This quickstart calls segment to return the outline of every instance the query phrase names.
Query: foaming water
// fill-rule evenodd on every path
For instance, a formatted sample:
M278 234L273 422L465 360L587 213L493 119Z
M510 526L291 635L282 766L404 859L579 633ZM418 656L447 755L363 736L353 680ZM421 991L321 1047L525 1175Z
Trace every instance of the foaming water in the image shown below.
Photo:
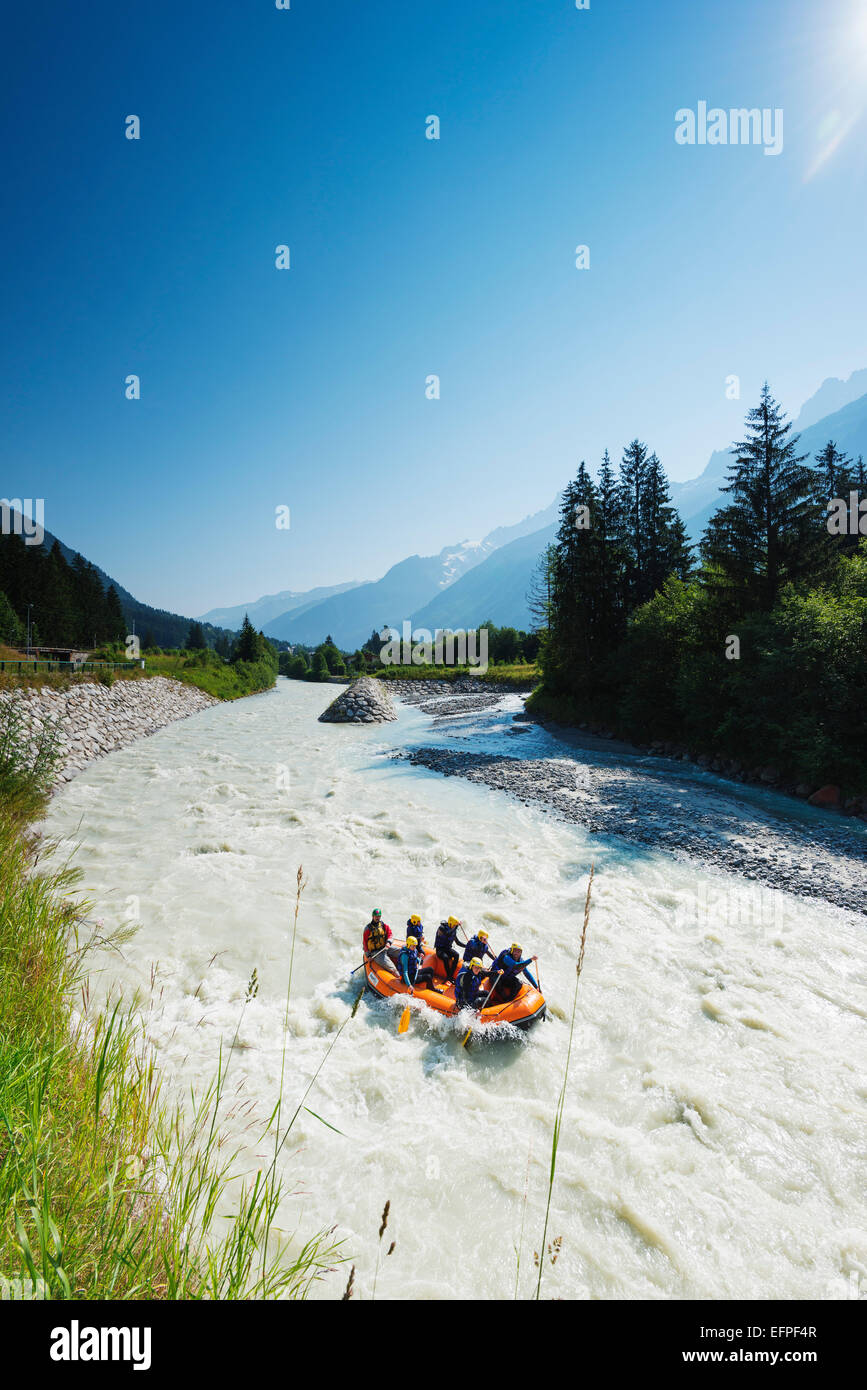
M356 728L317 723L334 689L280 680L277 691L207 711L92 766L53 799L46 829L76 845L84 893L109 929L138 912L141 927L122 952L102 956L98 986L140 993L163 1075L181 1094L213 1078L220 1041L231 1045L228 1091L254 1107L227 1123L253 1170L270 1156L250 1119L266 1120L278 1097L285 1036L285 1105L292 1111L359 994L360 932L375 904L399 935L410 912L420 912L429 932L450 912L489 930L497 948L516 938L540 959L540 980L552 1017L525 1036L460 1048L464 1025L415 1007L408 1033L398 1036L396 1007L364 997L305 1101L335 1132L303 1109L282 1157L290 1189L281 1214L284 1230L304 1235L337 1222L364 1298L372 1291L380 1213L389 1198L394 1254L381 1260L377 1297L494 1299L514 1296L519 1228L526 1212L519 1296L530 1294L544 1210L553 1112L562 1076L585 890L591 859L596 877L549 1237L563 1236L559 1260L545 1268L543 1293L574 1298L846 1298L852 1273L867 1275L863 1159L865 972L863 919L600 837L457 778L447 779L390 757L392 750L430 737L430 718L405 708L397 724ZM483 719L485 744L514 756L538 736L509 737L501 711ZM296 869L306 872L285 1035L284 1030ZM345 1272L321 1287L320 1296L339 1297ZM261 990L245 1007L244 990L255 967Z

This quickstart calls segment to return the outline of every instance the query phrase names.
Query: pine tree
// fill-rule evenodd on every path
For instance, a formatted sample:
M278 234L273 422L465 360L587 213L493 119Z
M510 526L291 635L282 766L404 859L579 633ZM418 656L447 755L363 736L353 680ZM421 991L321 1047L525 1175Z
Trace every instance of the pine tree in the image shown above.
M842 489L846 486L851 460L837 449L835 441L829 440L824 449L816 455L819 477L818 496L823 506L831 499L844 497L845 493Z
M550 544L545 548L536 565L527 596L528 609L534 621L534 630L543 632L548 630L550 621L554 573L554 568L556 561L556 545Z
M249 619L249 614L245 614L244 622L235 643L232 662L244 661L253 663L261 659L264 653L264 641L256 631Z
M645 574L645 542L643 532L642 504L649 465L647 446L635 438L624 450L620 467L618 504L622 522L622 533L626 551L626 572L627 606L630 611L647 597L652 590L647 589Z
M113 584L109 586L105 593L105 628L102 636L103 640L123 642L127 632L127 625L119 597Z
M684 525L671 503L669 484L655 451L648 460L640 502L640 511L644 558L641 601L645 601L659 591L672 573L685 580L691 568L691 548L688 542Z
M620 486L607 448L602 456L598 482L597 524L602 548L601 590L600 603L610 635L611 645L620 640L626 625L626 568L627 554Z
M815 500L816 479L812 469L804 466L805 455L796 455L798 437L789 437L792 426L764 383L759 405L748 412L746 424L747 438L732 447L737 451L725 490L732 500L713 515L700 545L709 583L728 589L740 605L770 611L783 583L810 571L822 541L821 512Z
M601 542L594 520L598 512L598 492L582 460L576 479L565 488L561 504L552 575L549 629L543 656L546 680L556 687L572 691L588 676L594 660L603 648L606 636L603 616L600 606Z
M23 635L21 623L6 595L0 590L0 642L15 647L20 647Z
M206 648L207 644L202 624L194 621L190 625L189 631L186 642L186 649L192 651L199 651Z

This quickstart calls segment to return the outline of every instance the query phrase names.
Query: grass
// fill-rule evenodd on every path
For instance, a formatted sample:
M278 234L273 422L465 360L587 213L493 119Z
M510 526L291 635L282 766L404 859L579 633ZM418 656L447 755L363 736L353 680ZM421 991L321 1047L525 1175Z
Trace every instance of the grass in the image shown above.
M285 1194L275 1161L316 1079L314 1075L289 1123L281 1127L279 1105L260 1138L274 1132L274 1160L268 1170L242 1175L237 1153L223 1153L227 1066L220 1053L215 1081L183 1111L166 1099L139 1017L118 1002L94 1017L85 970L90 949L121 944L84 931L83 909L69 898L76 877L67 864L53 868L51 848L27 830L27 822L42 806L51 777L53 748L22 751L21 730L6 712L0 738L0 940L0 1279L16 1279L38 1296L60 1299L219 1299L304 1298L314 1283L343 1260L332 1230L297 1243L276 1225ZM252 980L243 1008L255 994Z
M382 667L372 673L376 678L391 680L439 680L453 682L464 678L479 679L492 684L501 684L522 689L535 685L540 677L536 663L526 663L498 666L490 665L482 675L478 667L468 666L457 667L451 666L419 665Z
M138 666L128 671L96 672L0 672L0 690L33 689L47 688L66 691L83 684L111 684L119 680L141 680L156 676L164 676L195 687L219 700L233 700L274 687L277 673L269 662L227 664L213 652L203 653L178 652L173 654L163 653L145 656L145 671ZM22 653L0 648L0 658L21 659ZM117 659L124 660L123 652L119 652Z
M538 1270L535 1299L539 1300L541 1293L541 1284L544 1265L551 1204L556 1174L558 1149L564 1114L577 1008L578 991L584 959L587 929L589 921L592 887L595 865L592 865L588 882L579 952L576 964L576 976L573 997L568 1045L561 1086L555 1111L548 1187L543 1230L540 1248L536 1253L536 1262ZM548 1253L553 1265L560 1252L561 1237L554 1242L554 1249Z
M178 653L178 654L145 655L145 673L149 676L160 675L172 678L193 686L220 700L232 700L272 688L276 681L276 670L267 662L227 664L214 654Z

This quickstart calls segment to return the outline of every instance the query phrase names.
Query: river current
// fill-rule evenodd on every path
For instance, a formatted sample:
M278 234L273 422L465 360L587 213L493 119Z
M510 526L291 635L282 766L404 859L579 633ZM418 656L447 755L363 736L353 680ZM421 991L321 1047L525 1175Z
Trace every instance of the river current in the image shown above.
M496 792L393 759L392 752L435 741L522 756L552 756L553 742L541 729L510 738L512 696L503 714L487 712L432 728L430 716L403 706L397 724L348 728L316 722L335 689L279 680L277 690L203 713L92 765L53 798L45 829L75 849L84 894L108 930L133 919L136 935L95 962L97 991L140 995L162 1076L180 1097L214 1078L220 1040L230 1051L228 1093L248 1103L225 1123L251 1171L269 1159L257 1131L277 1103L285 1035L285 1105L293 1111L358 994L361 931L375 905L399 936L411 911L421 913L429 936L449 913L489 930L495 950L516 939L538 962L551 1017L524 1037L460 1046L461 1031L424 1011L400 1037L394 1009L366 995L330 1055L282 1154L288 1190L280 1223L300 1238L335 1224L357 1269L357 1296L371 1296L381 1210L388 1199L394 1254L381 1258L377 1298L512 1299L516 1289L516 1246L522 1246L518 1296L531 1296L544 1216L553 1119L563 1068L588 872L595 861L593 897L548 1239L562 1238L558 1260L544 1265L542 1296L612 1299L846 1298L867 1292L864 1126L867 944L863 916L775 891L569 824ZM296 870L305 878L284 1036ZM320 1284L316 1297L340 1297L345 1269ZM259 995L244 1003L254 968Z

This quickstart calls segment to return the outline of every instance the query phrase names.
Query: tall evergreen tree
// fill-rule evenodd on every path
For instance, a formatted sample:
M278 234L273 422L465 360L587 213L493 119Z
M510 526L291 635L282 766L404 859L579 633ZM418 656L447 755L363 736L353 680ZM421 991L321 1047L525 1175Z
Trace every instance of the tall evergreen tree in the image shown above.
M206 648L207 644L203 628L200 622L193 621L190 626L186 642L186 649L192 651L198 651Z
M114 585L110 585L105 592L104 605L104 621L105 627L102 635L104 639L114 642L121 642L126 638L127 626L120 600Z
M609 643L613 646L622 636L625 630L627 611L626 579L628 552L625 537L624 518L620 485L607 448L604 452L597 480L597 503L596 522L601 550L600 557L600 622L608 633Z
M630 610L647 597L645 574L645 543L643 531L643 500L649 464L647 446L636 438L624 450L620 467L619 492L619 503L622 520L622 532L626 550L626 569L627 605Z
M252 663L262 659L265 652L265 642L261 634L257 633L246 613L243 624L235 643L232 659L234 662L243 661Z
M0 590L0 642L15 647L19 647L23 638L21 623L6 595Z
M842 491L848 480L851 460L837 449L835 441L829 440L825 447L816 457L819 479L818 495L823 507L830 499L842 497L846 494Z
M545 548L537 563L532 576L530 587L526 597L529 611L534 621L534 630L544 632L548 630L550 621L556 559L556 545L552 543Z
M737 453L724 490L732 499L713 515L700 545L709 582L727 588L740 604L769 611L783 583L804 574L813 566L822 537L821 511L815 500L815 473L804 464L805 456L796 454L798 436L790 437L792 426L764 383L759 405L749 411L746 423L747 438L733 446Z
M669 484L655 451L648 460L640 502L640 513L644 560L640 600L645 601L659 591L672 573L684 580L688 577L691 566L690 555L691 551L683 522L671 504Z
M593 521L598 511L598 492L582 460L575 480L565 488L561 504L552 577L551 617L544 658L546 673L559 688L573 689L589 672L605 641L604 619L600 607L601 539Z

